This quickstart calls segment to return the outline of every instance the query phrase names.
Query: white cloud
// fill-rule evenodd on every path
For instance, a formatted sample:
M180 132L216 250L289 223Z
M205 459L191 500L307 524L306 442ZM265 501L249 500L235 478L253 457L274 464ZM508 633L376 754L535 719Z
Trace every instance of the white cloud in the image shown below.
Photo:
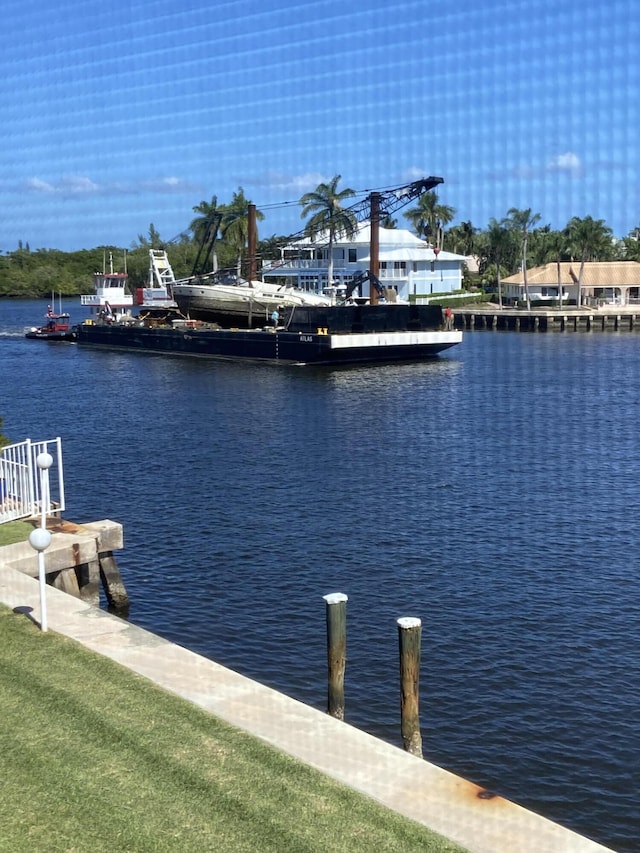
M29 178L24 183L25 189L32 192L48 193L51 194L56 192L55 186L38 178Z
M175 176L167 176L149 180L127 181L114 181L100 184L86 176L73 175L61 177L57 182L49 182L36 177L32 177L23 183L23 188L29 192L63 196L100 195L122 194L135 195L150 192L162 194L174 194L184 192L193 192L198 189L191 183Z
M334 176L328 177L316 172L309 172L296 175L292 175L280 172L270 171L258 177L250 178L244 180L240 180L240 183L252 186L290 192L302 193L313 189L321 183L326 183Z
M26 190L30 192L42 193L58 195L80 195L93 194L99 191L100 186L86 176L63 176L57 183L45 181L39 178L35 177L26 180L23 185Z
M416 166L412 166L402 172L401 181L409 183L428 177L433 174L437 174L438 173L429 172Z
M133 183L130 188L130 192L138 192L141 188L142 190L162 194L173 194L187 191L192 192L196 191L197 187L191 183L175 176L166 176L150 180L141 181L139 184Z
M93 194L99 191L100 186L87 177L81 176L64 176L61 180L56 191L66 194L73 195L78 195Z
M547 171L556 171L567 172L571 174L578 174L581 170L582 165L579 157L574 152L566 152L552 156L547 163Z

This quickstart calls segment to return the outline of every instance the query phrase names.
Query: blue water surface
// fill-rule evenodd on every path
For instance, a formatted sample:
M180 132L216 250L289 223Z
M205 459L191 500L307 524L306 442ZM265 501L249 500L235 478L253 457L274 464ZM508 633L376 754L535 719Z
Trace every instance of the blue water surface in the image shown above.
M430 362L341 368L277 367L103 351L23 339L23 327L39 322L44 304L0 299L0 415L10 439L63 437L68 518L78 522L111 518L124 524L126 548L117 556L131 600L130 620L323 710L326 705L325 593L348 594L347 722L400 745L397 617L422 618L421 717L425 758L620 851L639 850L640 668L638 418L640 336L636 333L466 333L463 344Z

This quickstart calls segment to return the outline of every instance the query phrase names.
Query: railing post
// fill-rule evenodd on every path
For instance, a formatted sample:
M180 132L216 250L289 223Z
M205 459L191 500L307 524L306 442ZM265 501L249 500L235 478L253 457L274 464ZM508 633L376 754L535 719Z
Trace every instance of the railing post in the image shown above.
M346 604L348 597L340 592L323 596L326 604L327 641L328 681L328 701L327 714L343 721L345 704L344 695L344 677L346 665Z
M40 600L40 624L42 633L47 631L46 586L46 577L44 552L51 542L51 533L47 529L47 514L49 506L49 469L53 463L53 458L48 452L42 452L37 456L36 463L40 471L41 526L33 530L29 536L29 543L38 553L38 565Z
M399 632L400 670L401 688L401 732L405 751L422 758L422 739L420 731L419 712L419 676L420 664L421 620L413 617L404 617L397 620Z

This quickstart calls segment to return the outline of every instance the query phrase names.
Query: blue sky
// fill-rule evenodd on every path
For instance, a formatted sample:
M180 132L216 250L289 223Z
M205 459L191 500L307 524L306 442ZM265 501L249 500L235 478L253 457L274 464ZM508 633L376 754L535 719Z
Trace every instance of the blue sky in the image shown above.
M382 2L378 0L237 0L215 3L190 0L7 0L3 3L0 104L0 251L12 251L21 241L33 248L77 249L109 244L128 247L153 224L166 241L188 228L194 205L215 195L224 204L240 185L265 214L259 236L294 234L304 225L296 201L321 181L342 174L341 186L361 191L398 186L421 176L442 175L439 199L456 210L456 222L467 220L484 229L491 218L502 219L510 207L531 208L554 228L562 228L572 216L601 218L621 237L640 223L639 160L640 132L640 24L633 0L486 0L482 2Z

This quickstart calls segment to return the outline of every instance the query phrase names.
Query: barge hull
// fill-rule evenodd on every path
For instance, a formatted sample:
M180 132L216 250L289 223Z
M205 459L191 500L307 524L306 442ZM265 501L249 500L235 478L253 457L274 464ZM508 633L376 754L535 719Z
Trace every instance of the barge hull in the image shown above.
M433 357L442 351L461 342L463 334L459 331L397 331L344 334L299 332L283 330L237 330L206 328L192 328L149 327L137 325L94 325L84 324L76 328L78 344L102 348L165 354L178 354L213 358L296 364L335 364L363 362L409 360L421 360Z

